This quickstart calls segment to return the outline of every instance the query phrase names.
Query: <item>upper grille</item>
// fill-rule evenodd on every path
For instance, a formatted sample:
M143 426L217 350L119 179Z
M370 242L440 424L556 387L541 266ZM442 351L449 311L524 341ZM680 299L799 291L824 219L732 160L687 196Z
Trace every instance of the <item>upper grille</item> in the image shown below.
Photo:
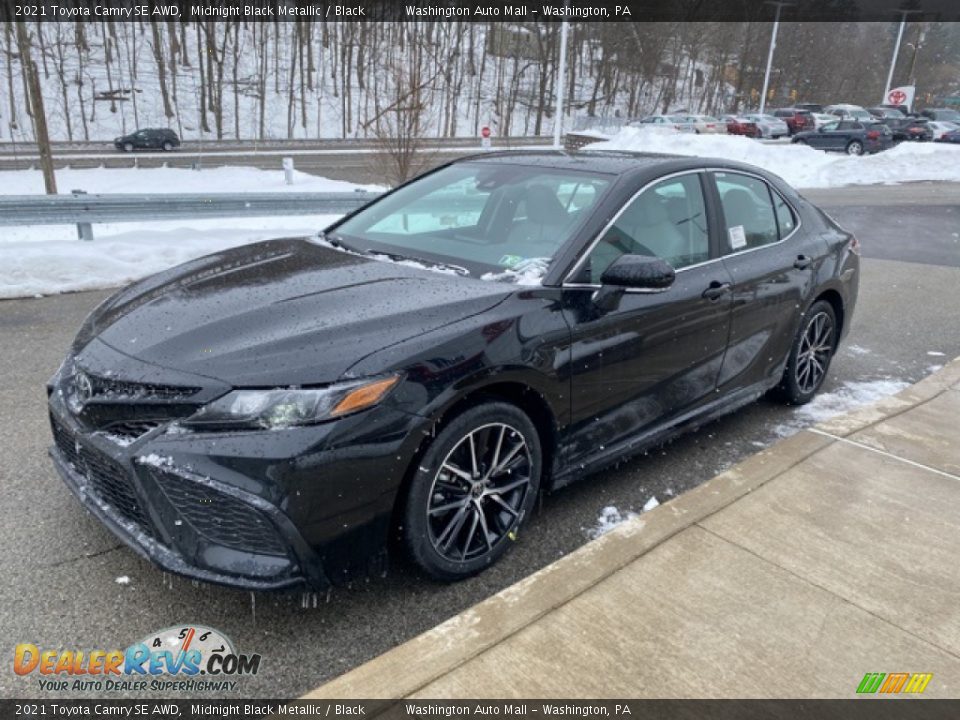
M179 400L188 398L200 391L198 387L164 385L138 382L91 374L87 373L91 383L93 397L120 400L143 400L147 399L166 400Z
M126 472L123 467L104 455L78 442L74 436L56 420L51 417L54 439L57 447L69 464L89 481L89 491L105 504L116 510L121 517L135 524L148 535L153 535L152 527L145 511L135 493Z
M214 543L241 550L263 554L284 555L286 545L272 524L261 511L235 498L198 483L158 470L151 470L152 474L168 498L187 522L199 533Z

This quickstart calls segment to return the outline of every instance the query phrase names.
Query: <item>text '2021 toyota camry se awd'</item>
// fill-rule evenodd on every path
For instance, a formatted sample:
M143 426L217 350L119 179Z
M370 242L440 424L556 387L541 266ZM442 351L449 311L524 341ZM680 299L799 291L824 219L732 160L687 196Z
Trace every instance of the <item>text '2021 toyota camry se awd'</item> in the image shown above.
M648 155L538 152L493 154L452 162L385 195L312 238L267 241L210 255L135 283L109 298L90 315L49 388L54 464L84 505L131 547L170 572L247 588L280 588L305 582L320 587L367 570L394 545L434 578L459 579L491 564L513 543L537 496L774 391L791 404L809 401L821 385L838 342L848 328L858 291L858 241L774 175L727 161Z

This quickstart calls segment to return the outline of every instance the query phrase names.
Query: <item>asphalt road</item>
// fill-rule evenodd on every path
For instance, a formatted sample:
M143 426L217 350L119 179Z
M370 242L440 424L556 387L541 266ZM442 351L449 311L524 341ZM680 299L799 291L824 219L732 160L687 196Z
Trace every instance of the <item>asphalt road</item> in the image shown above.
M165 166L182 168L228 166L243 166L264 169L281 169L283 158L292 157L297 170L317 174L333 179L364 183L384 183L384 163L390 164L381 147L374 140L323 140L319 141L269 142L227 142L203 144L191 142L174 152L139 151L129 154L117 151L105 143L78 144L70 147L56 147L53 154L55 168L153 168ZM423 140L416 166L422 171L459 157L481 152L480 141L474 138L438 138ZM39 157L32 145L15 150L10 143L0 147L0 171L39 167ZM550 145L553 139L546 137L493 138L492 147L497 150ZM62 192L74 188L60 188Z
M584 544L603 507L638 512L653 495L663 503L810 421L805 412L762 401L618 468L587 478L544 499L513 551L487 573L455 585L436 584L399 565L382 576L318 597L299 593L250 594L166 576L125 548L83 510L58 479L45 454L49 442L43 383L58 365L81 319L107 292L88 292L53 297L0 302L0 547L0 649L7 654L0 676L0 697L59 697L39 689L36 677L18 678L9 671L13 645L30 641L50 648L119 649L155 630L183 623L199 623L221 629L241 651L264 656L260 675L242 680L234 697L294 696L412 637ZM877 381L915 382L960 350L960 186L928 185L877 187L807 193L861 237L864 256L860 300L849 337L834 361L825 390L835 396ZM129 585L115 582L126 575Z

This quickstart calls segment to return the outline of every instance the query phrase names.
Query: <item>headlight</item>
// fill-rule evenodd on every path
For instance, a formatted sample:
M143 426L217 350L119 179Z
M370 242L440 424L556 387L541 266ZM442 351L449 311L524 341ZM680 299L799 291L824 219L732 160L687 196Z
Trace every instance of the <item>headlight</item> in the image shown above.
M373 406L380 402L399 380L398 374L384 378L369 379L340 383L323 388L307 389L237 390L205 406L181 424L197 428L278 429L311 424L338 417Z

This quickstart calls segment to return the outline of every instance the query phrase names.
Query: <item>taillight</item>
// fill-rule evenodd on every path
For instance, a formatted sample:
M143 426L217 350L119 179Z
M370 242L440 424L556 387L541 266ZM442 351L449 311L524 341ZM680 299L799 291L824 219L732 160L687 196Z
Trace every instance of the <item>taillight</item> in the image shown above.
M860 243L856 236L851 236L848 247L851 252L859 256L860 254Z
M877 140L880 136L880 132L876 130L869 130L866 135L868 139Z

